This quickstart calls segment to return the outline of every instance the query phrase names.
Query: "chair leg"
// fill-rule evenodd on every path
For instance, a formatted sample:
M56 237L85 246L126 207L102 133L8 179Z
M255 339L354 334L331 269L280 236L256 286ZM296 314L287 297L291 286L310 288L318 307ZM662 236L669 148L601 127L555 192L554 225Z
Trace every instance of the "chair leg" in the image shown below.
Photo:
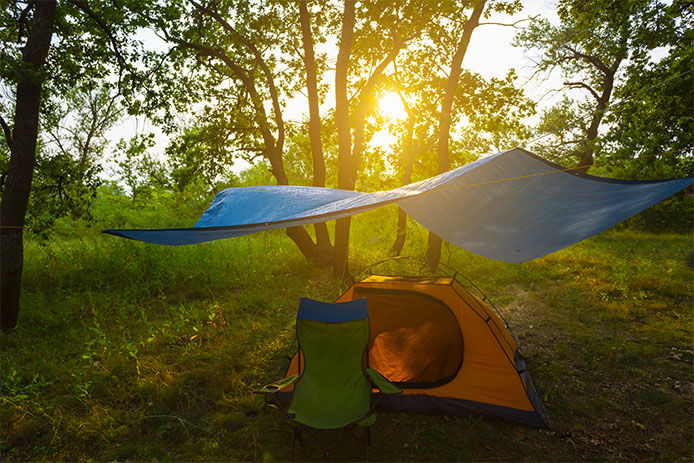
M353 425L346 428L341 438L334 441L329 447L325 448L321 444L310 431L310 428L305 428L298 423L293 430L291 456L291 461L294 462L296 441L298 440L299 444L303 446L303 435L302 430L305 431L305 437L318 449L323 451L323 453L319 460L325 460L330 454L344 439L348 435L350 435L358 441L362 441L355 431L358 426ZM368 462L371 443L371 426L364 426L364 435L363 442L365 446L365 461ZM315 430L316 434L319 430Z
M292 463L294 462L295 450L295 443L297 436L298 428L294 426L292 440L291 457L291 461Z

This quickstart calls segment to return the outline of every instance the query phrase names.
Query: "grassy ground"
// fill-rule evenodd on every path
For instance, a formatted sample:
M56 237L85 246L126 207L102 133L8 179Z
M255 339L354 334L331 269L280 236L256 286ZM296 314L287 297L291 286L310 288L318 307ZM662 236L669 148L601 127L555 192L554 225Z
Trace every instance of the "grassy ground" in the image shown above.
M0 447L3 461L46 460L250 460L288 460L292 429L273 409L264 409L251 390L282 375L293 334L293 320L299 296L334 299L338 283L327 271L311 267L280 231L180 248L157 247L93 233L57 237L46 244L31 241L27 246L21 324L13 333L0 335ZM692 395L692 316L693 272L685 263L692 246L692 235L658 235L612 230L553 255L524 264L503 264L445 245L442 261L462 270L493 299L515 331L554 430L539 430L496 419L393 413L380 413L374 432L373 460L401 461L691 461L693 456ZM389 208L356 217L353 236L353 269L383 258L391 243L395 211ZM413 225L405 254L421 254L426 235ZM347 441L332 454L338 460L360 460L360 448ZM376 270L416 273L417 267L385 267ZM311 460L317 456L305 446L299 456Z

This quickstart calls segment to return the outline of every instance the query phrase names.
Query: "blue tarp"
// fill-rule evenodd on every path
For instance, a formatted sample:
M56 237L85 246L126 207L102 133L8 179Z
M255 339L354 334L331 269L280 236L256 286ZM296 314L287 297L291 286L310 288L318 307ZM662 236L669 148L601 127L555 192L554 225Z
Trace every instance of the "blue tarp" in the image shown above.
M546 255L606 230L694 183L694 177L673 180L639 181L608 179L565 170L524 150L518 148L487 157L432 178L389 191L366 193L325 188L281 185L253 187L230 188L220 192L193 228L157 229L103 230L109 234L156 244L169 245L191 244L249 234L267 230L323 222L370 210L387 204L396 203L418 222L444 239L458 246L486 257L509 262L522 262Z

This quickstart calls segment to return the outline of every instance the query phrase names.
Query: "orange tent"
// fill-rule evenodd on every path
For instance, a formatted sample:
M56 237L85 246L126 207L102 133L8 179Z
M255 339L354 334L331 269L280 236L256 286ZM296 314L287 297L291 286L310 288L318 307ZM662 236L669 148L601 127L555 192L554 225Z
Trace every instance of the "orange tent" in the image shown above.
M400 277L372 275L350 287L337 301L342 302L362 298L367 298L370 323L369 364L404 390L402 394L382 398L378 407L395 410L461 415L473 412L510 419L526 424L541 427L547 426L540 399L535 391L523 357L519 353L516 343L504 322L486 304L451 277ZM297 373L297 359L295 355L286 376Z

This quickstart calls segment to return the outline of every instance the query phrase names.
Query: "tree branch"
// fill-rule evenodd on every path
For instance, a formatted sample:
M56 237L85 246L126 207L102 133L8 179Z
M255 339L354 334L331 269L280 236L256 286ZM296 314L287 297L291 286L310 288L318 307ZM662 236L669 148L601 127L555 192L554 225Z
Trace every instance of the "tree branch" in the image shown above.
M382 78L383 73L388 65L394 61L404 46L406 42L394 37L392 48L386 57L378 64L373 72L370 76L359 94L359 98L354 117L355 121L353 146L351 155L354 171L351 175L355 176L362 156L364 145L364 134L365 130L364 123L366 116L366 108L372 95L377 82Z
M236 36L247 49L254 55L256 63L259 65L266 77L272 102L275 121L277 128L277 132L276 149L281 151L283 147L285 135L284 125L279 98L272 72L264 59L259 49L248 38L241 34L216 11L203 6L198 3L194 0L188 0L192 5L201 12L205 13L209 15L226 30Z
M489 25L494 25L501 26L518 28L517 24L527 21L532 21L536 19L542 15L539 15L539 14L534 16L518 20L512 23L487 22L482 22L478 24L478 26Z
M583 82L564 82L563 85L568 88L583 88L589 91L592 95L598 102L600 101L600 97L596 91L591 87L587 84Z
M62 144L59 137L58 136L53 130L47 129L46 130L46 131L53 140L53 142L57 145L59 150L67 157L69 155L67 151ZM57 126L57 130L61 129Z
M255 120L259 127L265 146L265 150L264 154L270 162L273 172L279 184L287 184L288 181L281 160L281 146L274 138L261 97L258 93L251 72L238 65L220 48L212 48L180 39L171 39L182 46L187 47L202 55L218 59L224 63L236 76L242 82L250 97L253 108L255 111Z
M610 72L609 68L598 58L594 56L585 54L578 51L565 44L560 46L574 55L574 57L583 59L594 66L598 69L605 74L609 74Z
M17 22L18 26L17 35L17 44L21 43L21 39L27 26L28 11L29 12L32 6L34 6L34 2L29 1L22 11L19 17Z
M107 36L111 44L114 53L119 64L118 90L120 94L120 89L123 71L127 69L132 72L132 70L125 59L120 49L119 44L114 35L109 25L100 18L88 5L76 0L67 0L72 4L85 13L93 20L94 20Z
M8 146L10 150L11 153L12 149L12 132L9 126L1 115L0 116L0 126L2 126L2 129Z
M237 64L232 60L228 56L221 48L212 48L192 42L185 41L181 39L170 37L170 40L175 41L178 45L183 46L195 51L200 55L218 59L224 63L245 85L253 82L247 70Z
M574 145L579 143L582 142L582 139L573 139L571 140L563 140L557 143L553 144L543 144L543 148L559 148L564 147L570 145ZM555 134L548 133L548 135L553 135Z

